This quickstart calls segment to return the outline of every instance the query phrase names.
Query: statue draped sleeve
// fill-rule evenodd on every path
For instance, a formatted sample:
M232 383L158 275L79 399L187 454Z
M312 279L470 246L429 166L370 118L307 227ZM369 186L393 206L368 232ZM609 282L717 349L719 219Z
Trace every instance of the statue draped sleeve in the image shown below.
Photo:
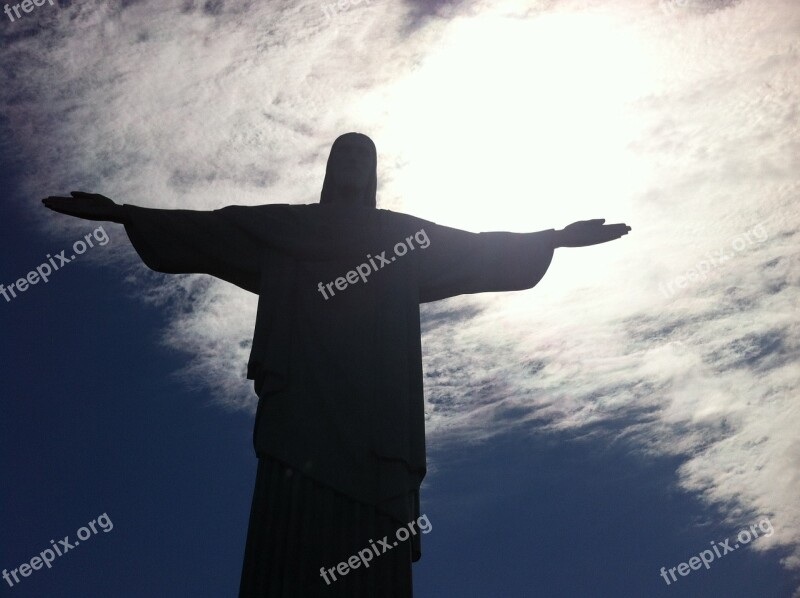
M250 292L257 293L260 285L260 270L261 240L240 227L239 218L233 217L229 208L210 211L154 209L125 204L124 208L126 219L125 229L132 244L145 264L154 271L173 274L184 273L205 273L232 283Z
M420 253L419 296L420 303L435 301L456 295L486 292L514 291L532 288L541 280L550 265L554 251L554 233L553 229L531 233L491 232L475 233L433 224L430 228L430 246Z

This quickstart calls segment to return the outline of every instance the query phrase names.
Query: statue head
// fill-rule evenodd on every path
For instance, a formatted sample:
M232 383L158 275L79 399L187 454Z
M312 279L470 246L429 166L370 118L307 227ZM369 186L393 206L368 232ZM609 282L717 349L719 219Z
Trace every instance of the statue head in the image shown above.
M355 205L374 208L377 206L376 198L377 178L377 153L373 141L367 136L360 133L351 132L339 136L333 143L327 163L326 172L320 199L320 203L327 204Z

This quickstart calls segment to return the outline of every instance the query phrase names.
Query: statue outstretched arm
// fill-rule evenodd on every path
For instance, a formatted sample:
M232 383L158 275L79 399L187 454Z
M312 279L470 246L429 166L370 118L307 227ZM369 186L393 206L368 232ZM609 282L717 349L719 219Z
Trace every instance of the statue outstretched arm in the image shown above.
M54 211L68 215L89 220L115 222L125 224L125 214L123 206L117 204L109 198L102 195L76 191L72 191L71 197L53 196L42 199L42 203L48 208Z
M241 224L246 218L242 212L247 207L237 207L234 212L230 208L208 211L143 208L129 204L119 205L105 196L81 192L72 192L72 197L49 197L42 200L46 207L58 212L85 219L110 221L123 224L131 242L144 263L155 271L172 274L187 273L206 273L255 293L259 292L261 259L264 246Z
M461 294L523 290L531 288L541 280L550 265L555 249L561 247L583 247L614 240L626 234L631 228L624 224L604 225L603 219L574 222L561 230L551 229L530 233L493 232L473 233L429 223L427 227L431 245L420 255L420 277L419 281L420 303L429 302Z
M555 247L584 247L611 241L622 237L630 231L631 227L623 223L605 225L605 219L593 219L591 220L574 222L561 230L555 231Z

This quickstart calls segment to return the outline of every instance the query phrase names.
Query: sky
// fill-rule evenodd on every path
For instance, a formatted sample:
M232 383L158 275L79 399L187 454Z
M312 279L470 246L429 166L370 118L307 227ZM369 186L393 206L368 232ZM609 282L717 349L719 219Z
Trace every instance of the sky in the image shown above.
M205 275L168 276L151 272L140 262L120 225L74 219L46 211L39 199L83 189L143 207L213 209L230 204L317 203L331 142L344 131L366 132L378 146L378 205L470 231L537 231L597 217L633 228L620 240L590 248L558 248L548 273L532 291L459 297L421 307L428 468L421 508L432 524L414 573L415 596L711 596L800 597L800 368L798 364L800 8L795 0L533 0L304 2L87 1L46 3L3 20L0 80L0 282L6 289L64 251L76 258L7 300L0 294L0 473L0 570L11 571L84 528L86 540L12 584L0 579L0 597L236 596L256 467L251 438L256 397L245 375L257 297ZM672 579L660 573L713 549L713 561Z

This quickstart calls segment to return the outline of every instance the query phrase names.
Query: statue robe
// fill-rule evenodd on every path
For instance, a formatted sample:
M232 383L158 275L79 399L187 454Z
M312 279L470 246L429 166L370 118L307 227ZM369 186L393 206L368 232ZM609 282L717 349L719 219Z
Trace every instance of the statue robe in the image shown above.
M259 399L254 430L254 446L258 456L268 455L343 494L370 505L404 525L419 516L419 487L426 470L419 304L467 293L520 290L534 287L546 272L553 255L552 230L535 233L469 233L393 211L353 206L272 204L257 206L230 206L211 211L163 210L126 205L126 233L147 267L163 273L207 273L260 295L247 377L253 380ZM363 264L375 265L365 282L361 279L325 298L318 289ZM412 536L414 561L420 557L419 534ZM413 236L422 230L430 243L426 248ZM406 245L406 255L395 255L395 246ZM388 264L376 258L384 251Z

